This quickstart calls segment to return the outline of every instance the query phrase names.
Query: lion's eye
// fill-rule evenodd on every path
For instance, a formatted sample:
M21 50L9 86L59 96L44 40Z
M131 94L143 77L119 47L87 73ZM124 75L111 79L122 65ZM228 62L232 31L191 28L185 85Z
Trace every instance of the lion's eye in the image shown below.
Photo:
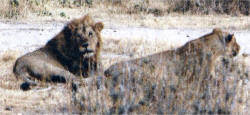
M93 35L93 33L91 32L89 32L89 37L92 37Z
M85 32L86 32L86 28L82 28L82 31Z
M228 43L232 41L233 37L234 36L230 34L226 37L225 41Z

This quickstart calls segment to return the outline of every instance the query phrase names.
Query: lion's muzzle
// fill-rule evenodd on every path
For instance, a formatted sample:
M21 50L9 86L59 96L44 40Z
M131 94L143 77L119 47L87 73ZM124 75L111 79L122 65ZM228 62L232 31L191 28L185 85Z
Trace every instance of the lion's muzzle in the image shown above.
M83 43L79 49L82 56L83 55L89 55L89 56L93 54L94 52L94 50L90 48L89 49L89 44L87 43Z
M237 56L238 53L235 51L233 51L232 55L235 56Z
M88 43L84 43L83 42L82 47L87 48L89 44Z

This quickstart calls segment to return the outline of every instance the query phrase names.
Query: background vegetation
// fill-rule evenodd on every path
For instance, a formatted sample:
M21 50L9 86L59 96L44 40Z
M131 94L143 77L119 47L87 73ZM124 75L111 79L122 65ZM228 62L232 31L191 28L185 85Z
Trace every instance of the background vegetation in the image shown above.
M113 13L129 13L127 14L142 13L152 14L158 16L166 15L171 13L192 14L199 14L203 15L214 14L223 14L235 16L244 15L248 16L250 11L250 0L1 0L0 11L0 16L5 18L9 18L24 17L32 13L41 16L50 16L55 15L52 11L57 8L64 8L79 9L83 7L95 8L99 6L105 4L106 8L111 7L113 8L108 10ZM66 16L64 12L60 12L60 16L64 17Z

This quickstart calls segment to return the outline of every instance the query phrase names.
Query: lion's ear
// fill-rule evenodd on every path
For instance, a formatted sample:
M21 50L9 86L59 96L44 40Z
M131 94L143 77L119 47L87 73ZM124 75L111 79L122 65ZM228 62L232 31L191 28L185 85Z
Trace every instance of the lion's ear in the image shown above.
M227 43L231 42L234 37L234 34L229 34L225 39L226 43Z
M98 32L102 31L103 27L104 29L104 24L101 22L99 22L94 25L95 30L100 31Z
M214 28L213 31L213 33L218 33L223 31L219 28Z
M70 30L74 30L75 28L75 24L72 22L70 22L67 26L68 29Z

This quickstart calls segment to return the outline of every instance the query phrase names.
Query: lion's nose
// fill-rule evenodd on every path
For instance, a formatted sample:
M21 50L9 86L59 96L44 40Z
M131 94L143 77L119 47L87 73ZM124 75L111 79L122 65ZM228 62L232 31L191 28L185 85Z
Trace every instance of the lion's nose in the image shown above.
M89 53L95 52L91 49L85 49L87 50L84 52Z
M83 43L82 46L83 47L87 48L89 44L87 43Z
M237 52L235 51L234 50L232 55L234 56L237 56Z

